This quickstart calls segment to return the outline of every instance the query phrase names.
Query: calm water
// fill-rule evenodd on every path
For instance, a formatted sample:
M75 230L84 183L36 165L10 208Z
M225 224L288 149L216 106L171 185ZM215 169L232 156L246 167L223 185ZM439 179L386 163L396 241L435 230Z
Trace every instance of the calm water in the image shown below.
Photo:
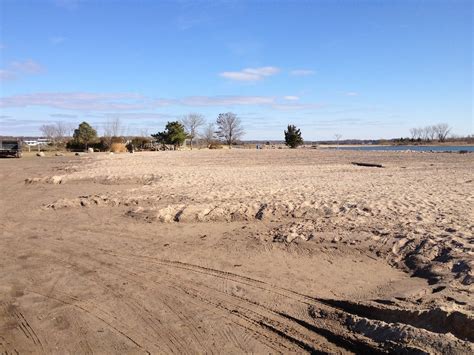
M409 150L413 151L442 152L458 152L462 150L472 152L474 152L474 146L407 146L401 145L399 146L370 146L350 147L346 147L342 146L338 148L333 148L331 149L350 150L377 151L402 151Z

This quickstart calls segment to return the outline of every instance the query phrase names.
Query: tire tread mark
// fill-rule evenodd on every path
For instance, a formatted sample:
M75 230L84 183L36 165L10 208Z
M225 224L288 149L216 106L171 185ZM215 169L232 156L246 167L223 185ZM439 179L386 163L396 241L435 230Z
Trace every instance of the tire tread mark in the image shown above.
M371 346L364 342L345 338L333 333L330 329L318 327L303 320L294 317L285 313L281 312L276 312L283 317L291 320L297 323L311 331L321 335L328 339L328 340L349 351L361 352L361 351L365 354L383 354L385 353Z
M315 349L311 343L316 343L326 350L332 350L325 345L320 343L320 342L305 335L296 329L276 319L273 319L269 316L267 316L238 304L232 304L224 305L222 299L214 304L216 306L225 310L231 314L242 318L242 317L249 321L253 324L261 327L266 325L269 330L271 330L279 336L305 350L315 354L320 353L320 350ZM244 300L236 297L237 301L241 302ZM280 317L278 314L270 310L270 312ZM234 296L221 292L227 296L234 297ZM195 288L194 292L200 293ZM338 345L328 342L332 345ZM213 303L209 299L208 302ZM253 304L258 307L258 304ZM326 342L327 339L323 337ZM230 305L233 309L229 308ZM318 334L316 335L320 336L322 335ZM259 307L261 308L266 309L263 307Z
M260 325L258 323L242 314L234 312L227 308L223 307L221 303L214 303L205 298L201 297L198 293L194 293L194 294L190 291L180 287L178 287L181 291L185 293L191 297L195 298L216 308L223 309L227 312L236 317L252 325L256 326ZM264 343L271 348L278 352L281 352L281 348L284 348L286 351L295 350L290 347L274 338L270 337L266 334L259 331L259 327L253 328L248 327L234 321L232 322L236 324L265 339ZM276 345L280 346L280 349L274 346ZM256 340L261 340L260 338Z
M131 337L127 334L119 329L109 322L103 318L93 313L86 308L80 305L72 303L50 295L43 294L43 293L31 290L27 291L42 296L46 298L52 299L63 304L76 308L88 314L104 323L109 327L127 339L139 348L150 354L146 349Z

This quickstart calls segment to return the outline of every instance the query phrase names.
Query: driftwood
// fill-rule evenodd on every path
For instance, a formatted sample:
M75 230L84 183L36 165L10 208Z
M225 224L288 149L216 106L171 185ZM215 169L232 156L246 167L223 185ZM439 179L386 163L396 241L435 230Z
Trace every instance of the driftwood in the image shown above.
M351 162L351 164L359 166L368 167L372 167L383 168L383 165L379 164L368 163L358 162Z

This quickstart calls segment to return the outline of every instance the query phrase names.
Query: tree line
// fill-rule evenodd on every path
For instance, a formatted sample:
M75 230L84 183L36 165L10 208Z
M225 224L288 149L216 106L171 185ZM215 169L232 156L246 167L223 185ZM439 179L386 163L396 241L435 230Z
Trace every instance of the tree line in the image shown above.
M155 141L164 146L171 146L177 150L187 139L192 150L194 142L198 139L209 147L218 143L224 143L230 147L238 142L245 133L241 119L234 112L220 113L215 121L206 122L204 116L198 113L191 113L184 116L179 120L167 122L164 130L150 135ZM67 147L71 149L82 149L91 146L100 150L109 150L113 143L124 144L123 130L119 118L105 123L103 129L103 136L99 137L96 129L86 122L82 122L75 130L69 124L61 122L41 126L40 129L44 136L50 139L52 143L61 143L73 132L72 139L67 142ZM418 128L410 128L411 141L434 141L445 142L451 129L447 123L441 123ZM300 129L290 124L284 132L285 144L290 148L296 148L304 143ZM135 137L128 141L130 148L140 149L145 147L150 141L148 133L144 133L141 137ZM337 143L342 136L336 134Z
M207 143L208 146L217 140L222 140L230 147L238 141L245 133L241 120L237 115L231 112L219 114L215 122L210 122L205 126L206 122L203 115L196 113L192 113L185 116L179 121L168 122L165 128L165 130L151 135L158 142L167 145L171 145L176 148L182 145L186 139L189 139L190 148L193 149L193 142L196 138L200 138ZM204 126L203 131L199 130Z
M189 140L191 150L196 139L199 139L204 142L209 146L218 142L222 142L226 144L230 147L238 142L245 133L241 119L234 113L229 112L219 114L215 122L208 122L207 124L203 115L196 113L191 113L181 118L180 120L167 122L164 130L150 135L160 144L164 146L169 145L175 149L183 145L185 140ZM123 131L119 118L108 122L104 126L104 135L99 137L96 129L86 122L81 122L75 130L69 125L60 122L44 125L39 128L43 135L48 138L53 144L63 143L72 131L72 139L67 141L67 148L74 149L86 149L90 147L102 150L108 150L114 142L124 144L126 140L122 136ZM140 137L135 137L127 142L132 148L140 148L150 141L147 132Z
M435 125L429 125L424 127L416 128L411 128L410 131L411 139L421 141L432 141L437 140L440 142L444 142L446 139L451 129L448 124L444 123L440 123Z

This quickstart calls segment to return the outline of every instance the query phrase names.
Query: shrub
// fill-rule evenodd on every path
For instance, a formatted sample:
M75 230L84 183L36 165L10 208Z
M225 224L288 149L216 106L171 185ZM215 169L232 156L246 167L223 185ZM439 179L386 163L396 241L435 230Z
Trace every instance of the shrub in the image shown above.
M134 137L131 142L131 146L135 149L139 150L143 150L147 148L147 145L149 145L151 141L152 140L146 137Z
M220 144L216 143L212 143L210 144L209 145L209 149L223 149L223 146Z
M114 153L120 153L127 152L127 149L125 144L123 143L112 143L111 146L110 151Z

